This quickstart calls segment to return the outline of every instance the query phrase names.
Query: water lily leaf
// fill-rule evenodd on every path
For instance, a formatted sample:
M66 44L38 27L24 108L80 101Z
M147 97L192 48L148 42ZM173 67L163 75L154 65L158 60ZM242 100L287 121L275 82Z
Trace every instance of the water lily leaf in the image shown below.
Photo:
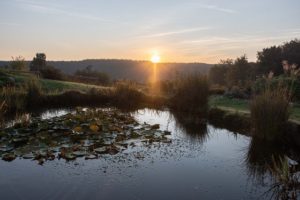
M102 154L107 152L107 151L106 147L101 147L94 149L95 152L99 154Z
M110 145L112 146L108 146L107 149L107 153L111 155L115 155L115 154L119 153L120 149L114 145Z
M0 146L0 151L4 152L8 152L13 150L14 148L11 146L2 146L1 148Z
M82 157L86 155L87 154L83 151L74 151L73 154L74 155L77 157Z
M27 154L26 154L22 156L24 159L32 159L36 157L31 153Z
M10 153L2 155L2 160L7 161L13 161L16 157L14 154Z
M85 157L86 160L93 159L97 159L99 157L93 154L90 154L86 156Z
M139 138L141 135L136 132L132 132L130 135L130 138L135 139L135 138Z
M89 125L91 126L89 127L91 131L96 132L100 129L99 128L97 125L91 124L93 125Z
M76 127L72 130L75 132L82 132L82 128L79 126Z
M65 159L68 160L75 160L76 158L76 156L74 154L70 153L66 153L64 156Z

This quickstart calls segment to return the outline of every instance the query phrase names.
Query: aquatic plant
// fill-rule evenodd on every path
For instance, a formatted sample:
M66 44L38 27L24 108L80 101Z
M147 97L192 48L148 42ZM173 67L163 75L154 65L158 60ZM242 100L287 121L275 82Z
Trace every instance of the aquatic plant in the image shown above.
M121 112L115 109L89 109L77 108L75 111L62 116L44 120L26 115L22 116L14 125L0 130L0 155L4 161L12 161L17 157L36 160L39 164L43 164L45 161L57 159L73 160L79 157L85 157L85 159L95 159L104 154L114 155L132 146L137 142L143 145L150 145L155 142L170 143L170 139L165 136L170 134L170 132L159 130L159 125L141 124L138 123L131 114Z
M275 160L273 156L273 164L274 165L270 166L270 170L274 178L274 182L268 192L272 192L272 197L275 197L275 199L286 200L297 200L299 195L300 195L300 177L298 173L297 172L296 166L290 164L288 158L286 156L279 158L279 161Z

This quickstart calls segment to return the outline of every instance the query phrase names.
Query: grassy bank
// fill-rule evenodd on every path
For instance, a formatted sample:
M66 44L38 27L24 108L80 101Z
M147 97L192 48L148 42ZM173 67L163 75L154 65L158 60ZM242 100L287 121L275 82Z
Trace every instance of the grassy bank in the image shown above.
M216 107L223 110L231 112L237 112L246 114L250 114L250 112L249 101L247 100L231 98L226 97L222 96L211 96L209 100L210 106L212 107ZM300 104L294 103L292 106L290 120L300 123Z
M92 88L100 89L105 88L100 86L87 84L81 83L72 82L55 80L45 79L39 79L39 81L41 85L43 91L48 92L62 92L66 91L73 90L84 92L88 91ZM21 86L22 86L31 79L37 78L36 77L36 76L30 73L18 72L9 72L8 75L9 76L14 78L16 87Z

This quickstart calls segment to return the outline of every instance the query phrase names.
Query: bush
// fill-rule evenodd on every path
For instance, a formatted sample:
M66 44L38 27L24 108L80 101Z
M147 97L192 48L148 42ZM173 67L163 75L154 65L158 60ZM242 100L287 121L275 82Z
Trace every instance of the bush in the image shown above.
M237 86L233 86L224 93L225 96L231 98L248 99L250 97L251 91L243 88L241 88Z
M258 79L257 79L252 88L254 94L259 94L261 93L269 87L274 90L279 87L285 87L291 91L292 93L292 99L290 100L296 101L300 101L300 80L290 77L282 76L278 76L280 77L275 77L271 79L262 78Z
M113 103L118 106L125 107L130 107L128 108L134 107L138 107L142 103L144 102L146 97L145 94L138 90L136 85L133 83L127 82L123 82L121 83L117 83L114 88L113 95Z
M80 82L88 83L93 84L105 85L109 85L111 81L109 75L103 72L101 72L91 69L94 67L90 66L85 67L87 68L81 70L77 70L74 75L76 76L73 78Z
M27 83L25 88L27 93L26 95L27 105L29 107L33 107L37 105L41 102L42 94L42 89L40 84L37 79L30 79Z
M197 113L206 114L208 109L209 86L208 82L207 77L202 75L197 74L195 75L185 75L178 78L173 82L175 82L174 87L174 92L171 97L170 100L170 105L173 109L188 112L193 112Z
M25 93L23 89L19 89L15 87L2 87L0 91L0 100L1 102L5 102L5 104L3 104L2 111L5 109L5 111L10 112L17 112L23 110L25 107L26 101L26 97Z
M43 78L47 79L60 80L64 80L64 75L61 70L58 69L52 66L49 66L45 67L46 68L40 70L40 72Z
M220 86L216 85L212 87L210 87L209 92L210 95L223 95L225 92L225 87Z
M253 125L256 136L257 135L267 139L272 139L283 132L287 123L289 116L289 102L290 102L288 89L284 87L278 87L277 89L273 89L269 88L260 94L254 97L250 104L251 116L251 121Z

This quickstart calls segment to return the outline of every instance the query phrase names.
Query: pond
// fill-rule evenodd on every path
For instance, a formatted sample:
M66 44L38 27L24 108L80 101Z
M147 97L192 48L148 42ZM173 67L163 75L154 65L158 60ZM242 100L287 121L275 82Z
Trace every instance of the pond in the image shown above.
M129 115L137 122L135 130L141 134L138 127L145 127L142 129L148 131L155 130L154 134L160 137L149 138L145 143L142 139L128 138L129 145L121 151L97 155L97 159L87 159L83 156L79 156L75 159L70 159L66 156L60 159L46 159L41 163L33 159L25 159L20 155L10 162L0 160L0 199L40 199L125 199L219 199L270 199L274 193L271 189L274 185L274 177L268 170L269 160L272 160L275 153L286 155L290 164L298 165L298 152L290 148L270 153L262 152L265 145L248 136L215 127L210 124L191 121L183 115L174 114L168 111L160 111L148 109L141 109ZM50 120L54 118L58 119L76 111L72 110L59 110L52 112L48 111L36 117L40 120ZM2 148L5 146L2 139ZM274 145L278 150L278 144Z

